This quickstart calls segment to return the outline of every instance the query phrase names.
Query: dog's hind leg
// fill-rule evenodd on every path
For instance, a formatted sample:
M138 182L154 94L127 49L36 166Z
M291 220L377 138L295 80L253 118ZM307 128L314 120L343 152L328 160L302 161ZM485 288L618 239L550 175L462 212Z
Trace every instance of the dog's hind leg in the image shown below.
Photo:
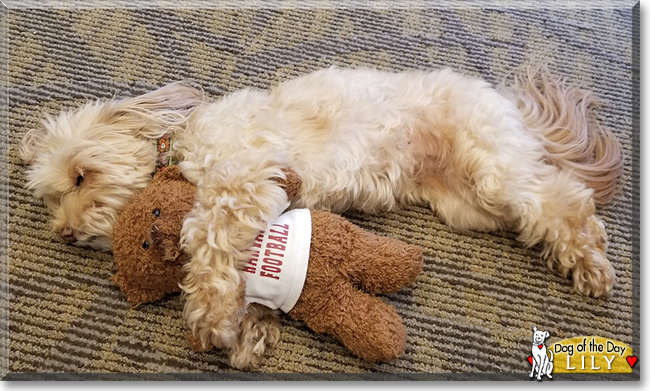
M504 176L512 179L512 175L502 175L496 172L486 177L476 177L474 183L478 186L477 192L483 197L480 202L485 209L496 215L500 215L511 227L519 233L518 239L528 246L542 243L542 256L546 261L549 269L558 273L565 277L572 276L574 289L579 293L596 297L608 294L613 286L615 278L613 268L605 256L607 241L607 237L603 223L595 215L595 207L592 190L572 177L570 173L539 161L528 163L520 167L511 167L518 172L519 179L503 180Z
M542 255L550 269L566 277L572 275L575 290L582 294L596 296L606 295L611 289L615 279L613 269L605 256L607 238L603 224L595 215L593 191L577 180L570 173L543 161L543 154L533 143L526 145L525 140L519 139L519 149L512 145L502 145L512 139L506 139L495 148L488 149L475 145L467 145L462 148L470 158L449 167L450 172L444 173L448 179L442 186L435 186L436 181L427 183L429 191L421 190L422 198L429 201L432 206L447 223L457 228L489 231L504 228L512 229L519 233L518 239L529 247L542 242L543 248Z
M574 289L579 293L596 297L608 294L613 286L615 278L613 268L605 256L607 244L607 237L603 223L595 215L595 207L592 190L576 180L568 173L554 168L553 173L539 177L539 182L530 185L528 191L523 192L513 209L519 212L518 222L519 240L529 245L541 242L543 246L542 256L547 262L549 269L556 271L565 277L572 275Z

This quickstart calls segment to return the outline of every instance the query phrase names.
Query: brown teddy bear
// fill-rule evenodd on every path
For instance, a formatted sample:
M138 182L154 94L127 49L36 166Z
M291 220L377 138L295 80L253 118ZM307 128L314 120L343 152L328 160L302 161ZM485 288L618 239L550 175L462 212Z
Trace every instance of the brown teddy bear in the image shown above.
M293 318L304 322L312 330L334 336L356 355L370 362L395 360L403 353L406 341L406 331L401 318L392 307L373 295L394 292L414 281L422 269L423 259L421 248L391 238L374 235L350 223L340 216L327 212L299 210L286 213L306 215L311 218L311 241L308 245L306 270L302 286L287 312ZM195 187L184 178L177 166L171 166L154 176L150 185L132 201L120 216L114 230L113 251L117 272L112 278L133 306L158 300L168 294L180 291L179 284L184 276L183 266L190 258L179 248L180 234L184 218L193 207ZM275 280L283 265L281 261L286 241L281 234L287 234L289 225L276 224L267 230L266 258L263 249L258 249L248 263L242 266L242 271L265 275L265 280ZM300 179L292 170L286 170L286 179L278 179L291 199L300 187ZM263 234L261 232L257 245L261 248Z

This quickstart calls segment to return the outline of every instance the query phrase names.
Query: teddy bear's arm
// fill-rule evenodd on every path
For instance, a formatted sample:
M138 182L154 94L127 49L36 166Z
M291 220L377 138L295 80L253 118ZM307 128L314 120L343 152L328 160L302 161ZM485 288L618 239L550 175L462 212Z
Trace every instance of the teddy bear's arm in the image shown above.
M283 168L282 170L286 177L285 179L279 178L274 179L286 190L288 200L291 201L300 193L300 189L302 185L302 179L293 169L289 168Z

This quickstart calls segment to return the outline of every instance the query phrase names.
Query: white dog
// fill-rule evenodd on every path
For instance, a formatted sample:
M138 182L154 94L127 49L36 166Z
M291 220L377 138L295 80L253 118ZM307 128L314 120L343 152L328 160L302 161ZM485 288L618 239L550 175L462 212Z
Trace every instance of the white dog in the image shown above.
M545 375L550 379L552 379L553 363L553 352L551 349L547 349L545 345L545 341L549 336L548 331L538 330L536 326L532 326L534 332L533 336L532 355L533 359L531 372L529 376L531 379L534 375L535 369L537 369L537 374L536 379L541 381L541 376ZM547 351L551 353L549 358Z
M174 135L173 156L187 178L198 186L195 207L184 223L181 246L192 255L182 287L186 295L185 316L196 339L206 348L213 345L228 350L233 367L244 368L258 365L266 347L274 344L280 334L275 314L258 307L244 307L241 267L258 232L287 208L287 196L275 179L284 177L282 169L289 166L302 177L303 186L292 207L323 208L338 212L353 208L368 212L391 209L399 204L427 204L455 228L488 231L507 228L518 231L521 242L528 247L541 242L548 267L566 277L571 273L576 291L596 297L608 293L614 282L614 272L606 256L606 234L602 222L594 215L596 203L612 199L622 167L622 151L613 134L600 126L590 113L596 102L591 94L550 76L544 68L530 66L517 72L511 85L494 88L483 80L458 74L449 69L392 73L369 69L326 69L285 82L269 90L245 89L210 102L196 89L177 83L138 97L94 102L45 120L42 128L29 131L18 149L28 167L28 185L53 213L53 227L69 243L109 250L113 225L120 211L150 180L157 158L155 142L165 134Z

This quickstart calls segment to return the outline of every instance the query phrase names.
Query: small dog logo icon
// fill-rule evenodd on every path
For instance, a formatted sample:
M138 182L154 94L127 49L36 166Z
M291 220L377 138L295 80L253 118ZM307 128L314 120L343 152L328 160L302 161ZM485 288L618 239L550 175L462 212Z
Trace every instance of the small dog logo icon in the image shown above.
M545 375L550 379L552 379L551 374L553 370L553 352L551 349L547 349L545 345L545 340L551 335L546 331L538 330L536 326L533 326L533 342L531 351L532 353L531 359L532 369L529 377L533 378L536 368L537 370L536 380L542 380L542 376ZM549 359L547 351L551 354Z

